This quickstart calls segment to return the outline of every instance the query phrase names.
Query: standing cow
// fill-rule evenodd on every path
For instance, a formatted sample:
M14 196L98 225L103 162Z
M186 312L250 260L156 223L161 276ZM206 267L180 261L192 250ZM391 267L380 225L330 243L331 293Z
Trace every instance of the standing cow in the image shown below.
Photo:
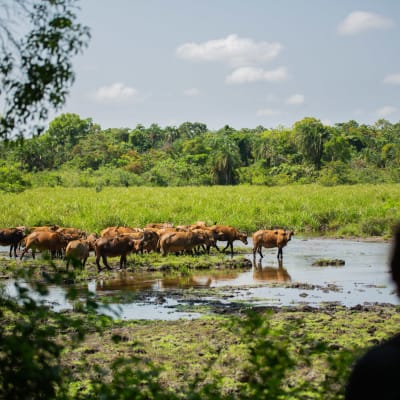
M204 233L188 231L190 232L168 232L163 234L160 238L160 249L163 256L165 256L169 253L178 253L182 252L187 251L191 252L195 247L203 244L210 245L214 240Z
M10 228L0 229L0 245L5 246L10 246L9 256L12 257L12 250L14 250L14 256L16 259L17 255L16 251L18 246L21 241L25 236L24 230L22 226L22 230L21 228Z
M233 242L237 240L242 241L246 246L248 243L247 238L247 234L246 234L231 226L221 225L212 225L209 229L215 232L218 236L218 241L226 241L227 243L226 247L222 251L227 250L229 246L231 250L231 256L233 256Z
M20 257L21 260L28 250L31 249L32 251L32 257L35 258L35 253L37 249L41 251L46 250L50 251L52 256L57 252L63 252L66 247L68 243L68 237L59 232L47 231L34 231L26 237L25 243L25 247Z
M252 237L253 241L253 258L255 258L257 251L262 259L263 258L262 247L267 248L273 248L277 247L278 251L277 256L278 260L282 260L283 256L283 249L291 239L294 234L293 230L279 229L274 229L270 230L260 230L254 233Z
M107 261L107 257L113 257L120 256L120 268L126 267L127 259L127 254L139 251L140 241L133 238L128 235L120 235L113 237L102 237L96 240L95 244L96 262L97 267L99 272L101 271L100 258L102 258L104 264L107 269L112 270Z
M73 265L74 266L80 263L82 268L84 268L88 257L89 257L90 246L87 239L80 239L78 240L73 240L69 242L67 246L65 252L66 266L67 272L68 270L70 261L72 261Z

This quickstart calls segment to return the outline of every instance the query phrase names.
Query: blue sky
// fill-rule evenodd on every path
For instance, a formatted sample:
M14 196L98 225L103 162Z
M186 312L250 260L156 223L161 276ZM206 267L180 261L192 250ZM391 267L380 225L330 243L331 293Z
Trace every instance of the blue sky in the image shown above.
M328 125L353 119L361 123L372 124L381 118L397 123L400 119L400 1L394 0L279 0L114 0L81 0L80 20L91 28L92 38L88 48L74 60L76 79L66 105L61 111L77 113L83 118L91 118L103 128L133 128L138 124L149 125L155 122L161 126L177 126L186 121L206 123L210 130L218 129L227 124L237 129L243 128L289 126L306 116L315 117Z

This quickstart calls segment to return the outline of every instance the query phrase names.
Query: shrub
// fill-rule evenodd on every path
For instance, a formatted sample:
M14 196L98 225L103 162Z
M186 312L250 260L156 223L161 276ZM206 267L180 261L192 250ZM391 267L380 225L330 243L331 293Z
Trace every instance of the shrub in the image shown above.
M0 190L6 192L12 192L17 193L23 191L31 186L31 182L27 178L15 165L8 166L2 165L4 166L0 166Z

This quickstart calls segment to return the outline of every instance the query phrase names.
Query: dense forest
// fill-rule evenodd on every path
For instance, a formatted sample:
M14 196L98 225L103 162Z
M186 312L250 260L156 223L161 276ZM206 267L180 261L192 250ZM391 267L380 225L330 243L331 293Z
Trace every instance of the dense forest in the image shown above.
M265 185L280 185L296 183L318 183L324 185L367 183L391 183L400 181L400 122L394 124L380 119L373 125L360 125L354 120L329 126L314 118L308 117L296 122L291 128L283 127L268 129L261 126L251 129L244 128L239 130L226 126L216 131L210 131L204 123L194 122L185 122L178 126L161 127L156 124L146 127L103 129L89 118L84 120L77 114L63 114L52 120L44 133L24 139L7 139L0 142L0 189L4 191L18 191L37 186L94 187L100 190L104 186L141 186L231 185L240 184Z

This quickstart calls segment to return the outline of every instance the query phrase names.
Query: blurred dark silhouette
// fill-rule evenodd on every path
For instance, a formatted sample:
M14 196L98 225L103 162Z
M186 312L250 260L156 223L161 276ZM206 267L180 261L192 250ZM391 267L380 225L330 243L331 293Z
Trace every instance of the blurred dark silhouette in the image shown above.
M370 399L379 400L396 400L400 399L400 333L388 340L372 348L363 356L357 361L350 376L346 389L345 400L351 400L359 399L366 400ZM400 297L400 224L394 229L392 250L390 262L390 269L392 278L396 285L398 294Z

